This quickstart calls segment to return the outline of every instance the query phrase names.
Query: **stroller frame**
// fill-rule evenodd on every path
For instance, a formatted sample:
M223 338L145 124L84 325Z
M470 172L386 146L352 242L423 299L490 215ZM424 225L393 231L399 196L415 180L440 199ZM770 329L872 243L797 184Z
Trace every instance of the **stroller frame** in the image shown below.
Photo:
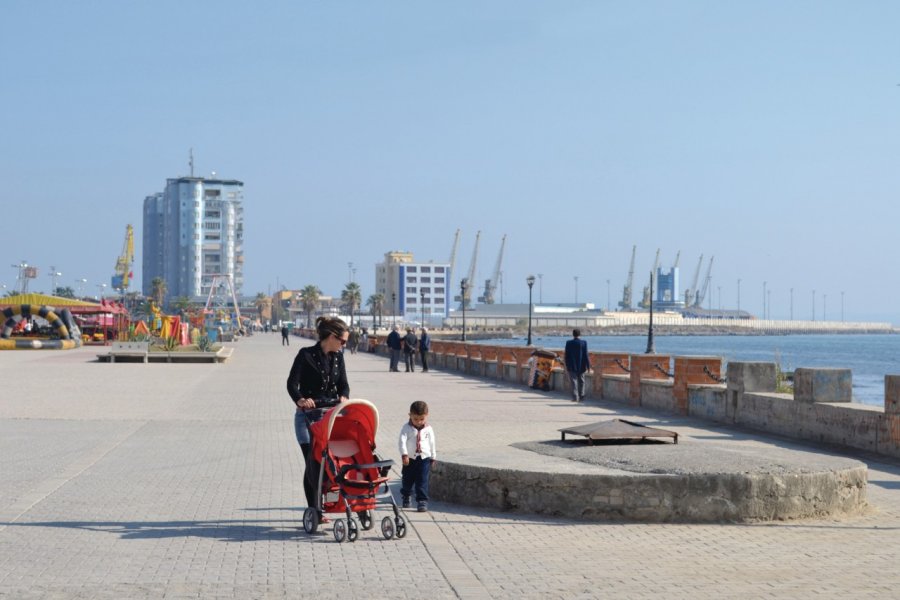
M378 507L391 507L394 516L385 516L381 522L381 531L385 539L404 538L408 529L390 490L388 473L394 464L394 460L382 460L374 453L378 419L377 408L370 402L359 399L344 401L326 412L322 419L311 426L312 440L312 459L320 462L316 490L316 506L306 508L303 517L304 530L310 534L315 533L320 525L319 518L321 514L343 513L345 517L334 519L333 533L336 541L356 541L360 530L370 530L374 524L374 510ZM335 434L341 439L331 439Z

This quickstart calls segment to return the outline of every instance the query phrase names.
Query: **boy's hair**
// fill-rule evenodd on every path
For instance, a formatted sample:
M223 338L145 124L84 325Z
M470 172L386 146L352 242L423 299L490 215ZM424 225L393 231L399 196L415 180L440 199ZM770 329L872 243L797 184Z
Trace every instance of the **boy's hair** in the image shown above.
M418 416L427 415L429 411L427 403L423 401L416 401L411 404L410 409L410 413Z

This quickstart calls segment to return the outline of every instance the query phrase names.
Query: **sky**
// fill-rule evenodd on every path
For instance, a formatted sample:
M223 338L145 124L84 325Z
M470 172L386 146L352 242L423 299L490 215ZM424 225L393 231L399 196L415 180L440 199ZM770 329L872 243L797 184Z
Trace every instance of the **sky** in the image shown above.
M742 309L779 318L793 318L841 319L862 320L900 322L895 232L900 215L900 2L648 1L643 2L419 1L266 2L222 1L87 2L7 0L0 4L0 259L0 284L14 289L19 261L41 269L29 289L51 291L50 266L62 273L56 283L97 295L113 273L128 223L136 228L136 284L140 283L143 198L164 189L166 178L188 175L191 149L197 174L244 181L245 295L316 284L326 295L338 295L352 276L366 297L374 292L375 265L392 249L413 252L417 261L448 261L458 228L457 279L470 268L476 231L482 231L475 281L491 278L504 234L507 238L501 270L503 302L528 302L527 275L542 274L535 301L615 303L620 299L635 245L635 298L649 278L657 248L661 266L670 267L680 251L681 288L691 283L700 255L715 257L705 306Z

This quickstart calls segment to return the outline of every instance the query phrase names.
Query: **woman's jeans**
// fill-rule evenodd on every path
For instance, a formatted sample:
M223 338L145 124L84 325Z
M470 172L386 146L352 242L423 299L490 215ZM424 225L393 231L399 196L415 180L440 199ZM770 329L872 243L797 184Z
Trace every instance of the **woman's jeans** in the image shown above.
M306 412L297 410L295 414L294 422L295 434L304 458L305 469L303 485L308 507L318 507L318 486L320 463L312 458L311 436L309 427L312 423L321 419L323 411L317 410Z
M414 487L417 502L427 502L429 499L429 484L430 474L433 458L410 458L409 464L402 467L402 473L401 496L404 498L409 498Z

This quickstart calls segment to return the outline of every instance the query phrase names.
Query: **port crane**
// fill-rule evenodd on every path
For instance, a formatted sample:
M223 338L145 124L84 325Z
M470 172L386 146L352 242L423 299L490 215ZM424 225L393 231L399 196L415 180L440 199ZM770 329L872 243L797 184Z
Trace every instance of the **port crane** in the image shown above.
M455 267L457 251L461 231L457 228L449 259L449 271L446 278L447 286L453 286L453 277L455 273Z
M468 309L471 305L471 292L475 274L480 236L481 232L479 230L476 234L474 250L467 275L467 284L464 295L457 296L454 298L460 302L460 309L464 306Z
M629 270L626 282L623 289L623 299L619 302L619 306L624 310L628 311L632 310L632 288L634 271L634 267L636 251L636 245L633 246Z
M123 295L127 293L133 273L131 269L134 259L134 239L133 228L130 223L126 228L126 233L122 252L117 259L115 270L115 274L111 279L111 288L117 290Z
M705 276L702 290L697 293L695 299L693 306L698 308L702 308L702 303L706 296L711 279L711 271L714 259L714 256L711 256Z
M657 270L658 272L660 257L660 249L657 250L653 266L651 272L651 282L650 286L646 286L643 288L642 301L638 304L643 308L649 308L652 299L651 296L651 290L656 288Z
M504 253L506 238L505 233L502 238L499 253L490 279L485 280L484 295L477 299L485 304L494 304L495 302L494 294L500 280L501 268Z
M687 307L692 306L696 295L698 282L703 259L703 255L701 254L693 277L691 286L685 290L684 294L685 296L685 306Z

